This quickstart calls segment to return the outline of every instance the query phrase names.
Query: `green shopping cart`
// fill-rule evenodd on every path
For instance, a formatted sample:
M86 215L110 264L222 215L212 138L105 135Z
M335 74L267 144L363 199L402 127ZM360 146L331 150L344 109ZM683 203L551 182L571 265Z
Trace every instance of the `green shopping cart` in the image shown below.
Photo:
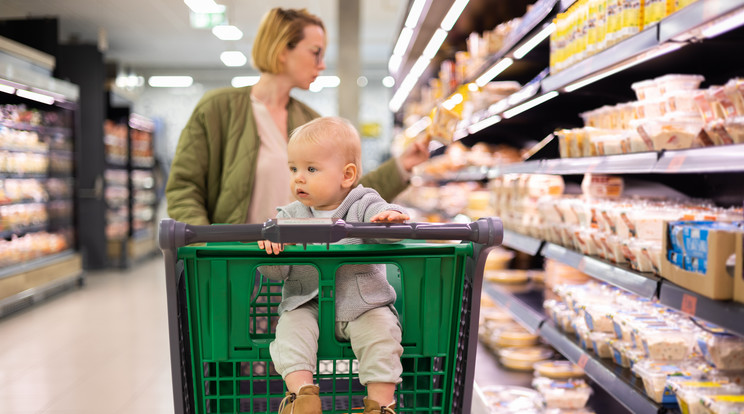
M484 265L488 251L502 242L503 226L499 218L485 218L474 222L438 224L422 223L387 224L353 223L329 219L318 221L270 220L263 224L192 226L169 219L161 220L158 243L164 254L175 413L276 413L286 390L279 374L273 369L269 349L278 315L281 283L268 280L257 271L258 266L310 264L319 272L319 350L316 376L324 412L337 414L361 412L365 389L359 384L355 358L349 343L337 340L334 334L334 279L337 268L349 264L385 264L389 281L397 293L396 306L403 332L402 381L395 390L399 413L469 413L472 396L478 318ZM345 237L398 239L411 241L390 244L328 245ZM268 255L253 242L266 239L279 243L292 243L279 256ZM428 243L411 240L462 240L462 243Z

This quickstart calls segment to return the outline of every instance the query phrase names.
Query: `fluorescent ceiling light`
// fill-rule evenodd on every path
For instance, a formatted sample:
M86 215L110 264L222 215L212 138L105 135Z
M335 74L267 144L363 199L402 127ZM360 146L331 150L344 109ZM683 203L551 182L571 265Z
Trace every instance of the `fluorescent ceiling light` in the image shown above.
M237 76L232 78L231 85L236 88L255 85L259 80L260 76Z
M420 77L429 65L431 59L428 58L422 55L414 64L410 71L408 76L412 76L416 78L416 81Z
M446 38L448 33L442 29L437 29L422 53L422 55L428 59L432 59L434 57Z
M685 44L677 43L666 43L651 51L639 56L627 63L615 67L582 80L569 85L562 89L566 92L572 92L597 81L627 69L635 65L681 48Z
M393 51L393 55L397 55L402 56L404 55L408 47L413 34L413 29L408 27L404 27L401 31Z
M494 78L513 64L513 59L509 58L504 58L491 67L491 68L478 78L476 79L475 83L480 87L484 86Z
M501 121L502 119L499 115L494 115L478 122L468 127L468 132L472 134L484 129L497 123Z
M744 11L737 11L737 12L730 14L723 18L713 23L702 31L703 36L707 38L712 38L740 26L744 25Z
M190 76L151 76L148 80L149 86L154 87L190 87L193 83L193 78Z
M41 93L35 92L30 91L22 89L16 89L16 95L24 98L51 105L55 102L55 98Z
M195 13L200 13L204 14L213 13L221 13L225 11L226 7L223 5L218 4L213 0L184 0L184 3Z
M507 119L511 118L538 105L539 105L559 95L557 91L551 91L547 93L508 110L503 113L503 117Z
M391 76L386 76L382 79L382 83L384 87L390 88L394 86L395 84L395 79Z
M415 85L419 77L411 75L413 73L409 73L403 80L391 99L389 106L392 112L397 112L405 101L407 97Z
M14 94L16 90L14 87L0 83L0 92L3 92L9 94Z
M535 47L554 32L556 28L556 23L551 23L543 29L524 44L514 51L514 57L517 59L521 59L526 55Z
M479 87L476 83L472 82L468 84L468 90L472 92L477 92L479 89Z
M455 1L446 15L442 21L441 28L447 31L451 30L457 20L458 19L469 2L469 0L455 0Z
M410 10L405 23L405 27L413 28L417 25L425 4L427 0L415 0Z
M238 40L243 37L243 33L240 29L235 26L231 25L219 25L212 28L212 32L218 39L227 41L234 40Z
M226 66L231 67L237 67L244 66L247 62L247 58L242 52L238 51L225 51L220 54L220 59Z
M402 62L402 56L398 55L392 55L389 60L388 67L390 73L396 73L399 69Z
M457 105L462 102L463 102L463 98L462 94L458 93L457 93L442 103L442 106L446 109L451 110Z
M332 88L340 86L340 78L337 76L318 76L315 81L310 84L309 90L313 92L318 92L324 88Z

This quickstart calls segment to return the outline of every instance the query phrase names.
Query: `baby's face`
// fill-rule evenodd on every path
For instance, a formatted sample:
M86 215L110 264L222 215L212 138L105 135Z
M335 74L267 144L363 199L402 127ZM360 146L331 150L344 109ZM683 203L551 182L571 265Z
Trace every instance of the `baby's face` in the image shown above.
M315 144L308 142L291 142L288 146L288 163L291 177L290 185L293 196L305 205L320 210L334 210L341 204L348 192L348 188L343 185L345 164L333 148L328 148L320 144Z

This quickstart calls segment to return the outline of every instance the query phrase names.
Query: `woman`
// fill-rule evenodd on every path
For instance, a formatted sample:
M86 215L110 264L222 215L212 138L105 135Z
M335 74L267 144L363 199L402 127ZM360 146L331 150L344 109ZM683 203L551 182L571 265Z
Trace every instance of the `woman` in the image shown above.
M295 128L319 116L315 111L290 96L292 88L308 89L310 85L325 68L324 56L326 35L322 20L304 10L274 8L261 21L252 52L253 64L261 73L258 83L252 87L222 89L209 92L198 103L179 140L166 188L169 216L179 221L194 224L262 222L276 215L275 207L292 201L288 189L289 175L286 147L289 133ZM361 179L360 184L376 189L386 200L391 200L407 186L407 174L414 166L428 158L427 142L416 142L398 159L391 159Z

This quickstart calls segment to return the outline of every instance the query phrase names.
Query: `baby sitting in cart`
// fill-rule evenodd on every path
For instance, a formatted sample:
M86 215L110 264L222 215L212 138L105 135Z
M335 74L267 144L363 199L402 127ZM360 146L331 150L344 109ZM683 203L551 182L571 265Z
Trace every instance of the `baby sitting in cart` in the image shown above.
M361 140L355 128L345 119L334 117L324 117L313 120L292 132L288 145L288 163L291 175L290 188L297 201L277 209L277 218L309 218L316 217L339 218L349 222L377 222L400 223L410 218L402 207L388 203L374 190L357 184L361 173ZM395 291L387 280L384 264L359 264L341 266L336 276L335 312L336 316L336 337L341 340L348 340L359 362L359 380L367 389L367 396L364 400L364 413L394 414L395 404L394 397L396 385L401 382L402 366L400 360L403 350L400 343L402 335L397 313L393 305L396 299ZM322 413L318 386L314 385L313 374L316 366L319 334L318 319L318 274L314 267L307 265L290 266L262 266L258 270L268 278L284 281L275 338L269 347L273 363L287 385L288 392L279 409L281 414ZM283 245L259 240L259 246L269 254L278 254L283 251ZM361 244L361 238L342 239L338 244Z

